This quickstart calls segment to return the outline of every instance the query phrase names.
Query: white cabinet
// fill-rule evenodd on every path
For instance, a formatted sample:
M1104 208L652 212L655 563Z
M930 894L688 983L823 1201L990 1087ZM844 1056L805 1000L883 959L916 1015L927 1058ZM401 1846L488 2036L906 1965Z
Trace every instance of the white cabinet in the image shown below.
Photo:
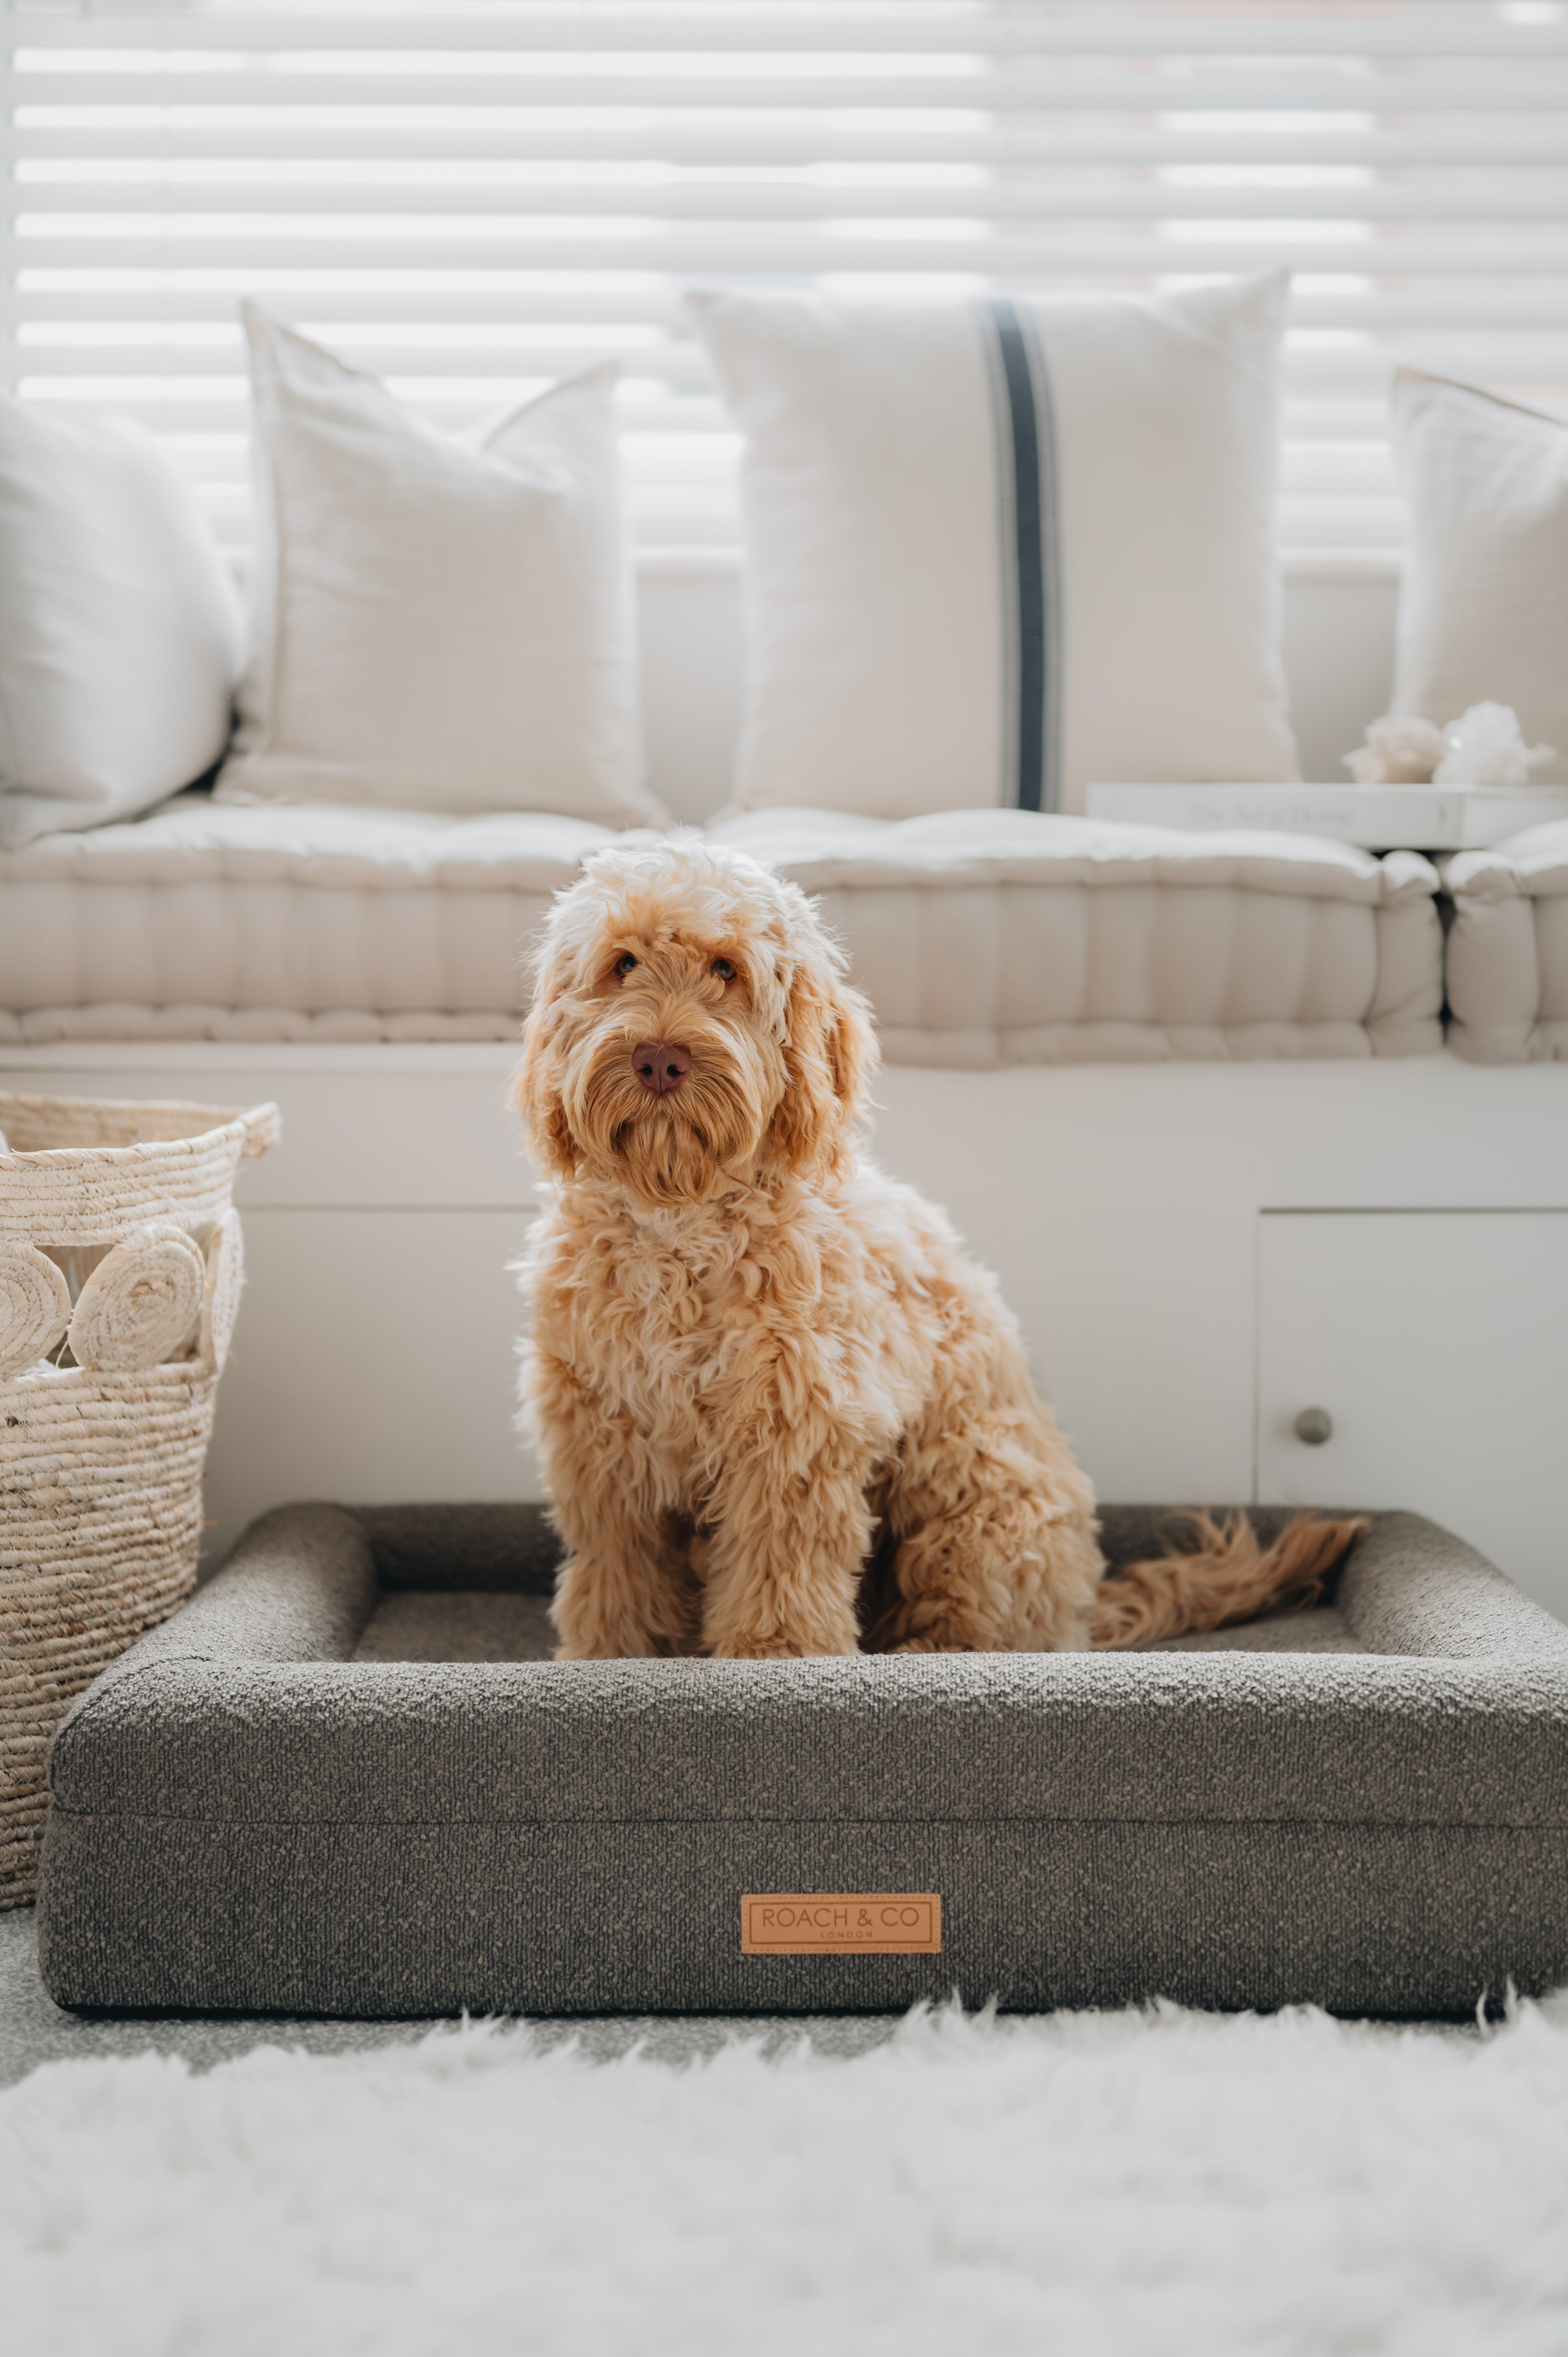
M1257 1491L1260 1500L1411 1507L1448 1526L1472 1543L1543 1604L1568 1619L1568 1211L1343 1211L1264 1212L1260 1222ZM1317 1447L1295 1436L1295 1418L1314 1407L1327 1413L1333 1436Z

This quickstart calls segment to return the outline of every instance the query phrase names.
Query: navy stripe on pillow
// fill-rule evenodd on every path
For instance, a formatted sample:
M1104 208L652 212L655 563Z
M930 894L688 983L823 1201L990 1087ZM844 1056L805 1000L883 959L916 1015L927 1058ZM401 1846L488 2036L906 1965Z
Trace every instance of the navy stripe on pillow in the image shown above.
M1024 809L1052 811L1060 802L1060 580L1055 424L1049 381L1042 352L1010 301L995 298L984 307L994 340L999 480L1003 488L1002 549L1005 626L1004 689L1007 705L1007 797Z

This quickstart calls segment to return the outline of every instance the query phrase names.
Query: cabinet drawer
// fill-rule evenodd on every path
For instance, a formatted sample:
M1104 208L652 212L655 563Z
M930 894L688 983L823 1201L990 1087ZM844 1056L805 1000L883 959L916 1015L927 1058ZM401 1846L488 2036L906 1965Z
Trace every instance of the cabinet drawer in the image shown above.
M1568 1618L1568 1211L1265 1212L1261 1219L1256 1458L1258 1497L1285 1502L1326 1501L1413 1508L1463 1534L1545 1606ZM1332 1426L1331 1437L1314 1447L1296 1436L1297 1416L1321 1409Z

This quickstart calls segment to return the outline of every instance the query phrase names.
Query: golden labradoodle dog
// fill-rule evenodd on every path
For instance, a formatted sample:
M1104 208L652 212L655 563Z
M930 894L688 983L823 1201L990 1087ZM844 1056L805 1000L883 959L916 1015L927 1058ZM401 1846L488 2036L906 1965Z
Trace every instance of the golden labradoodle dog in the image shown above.
M968 1257L944 1216L858 1151L854 1128L876 1052L867 1009L803 893L743 856L690 841L605 849L556 903L542 947L515 1096L552 1189L522 1267L532 1308L521 1391L567 1550L553 1610L564 1659L686 1654L757 1658L882 1651L1058 1650L1137 1641L1314 1595L1356 1526L1300 1523L1264 1554L1245 1525L1200 1527L1195 1554L1105 1575L1091 1490L1030 1381L1016 1326L991 1276Z

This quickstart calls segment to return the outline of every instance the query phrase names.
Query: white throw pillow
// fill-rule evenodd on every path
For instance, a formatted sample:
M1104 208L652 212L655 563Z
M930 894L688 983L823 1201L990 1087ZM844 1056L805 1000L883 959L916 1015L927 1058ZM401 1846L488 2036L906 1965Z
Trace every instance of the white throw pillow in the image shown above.
M445 435L404 408L380 383L246 306L255 419L256 525L252 658L242 686L235 750L217 788L220 800L318 801L435 811L543 810L621 827L663 815L643 785L630 566L624 523L612 362L554 386L472 438Z
M744 485L751 639L736 808L806 804L891 818L986 803L1079 811L1089 780L1292 780L1298 775L1280 655L1274 523L1279 362L1286 280L1277 274L1156 296L903 306L731 294L693 296L694 317L746 441Z
M1482 701L1514 706L1527 743L1547 742L1557 749L1554 761L1532 772L1532 782L1568 782L1568 425L1471 387L1403 370L1396 375L1392 403L1395 447L1409 508L1409 543L1401 591L1393 712L1426 716L1442 726Z
M134 815L199 778L221 758L230 731L233 686L241 658L242 620L232 578L185 483L152 437L130 423L61 420L0 395L0 848L15 849L57 829L77 830Z

